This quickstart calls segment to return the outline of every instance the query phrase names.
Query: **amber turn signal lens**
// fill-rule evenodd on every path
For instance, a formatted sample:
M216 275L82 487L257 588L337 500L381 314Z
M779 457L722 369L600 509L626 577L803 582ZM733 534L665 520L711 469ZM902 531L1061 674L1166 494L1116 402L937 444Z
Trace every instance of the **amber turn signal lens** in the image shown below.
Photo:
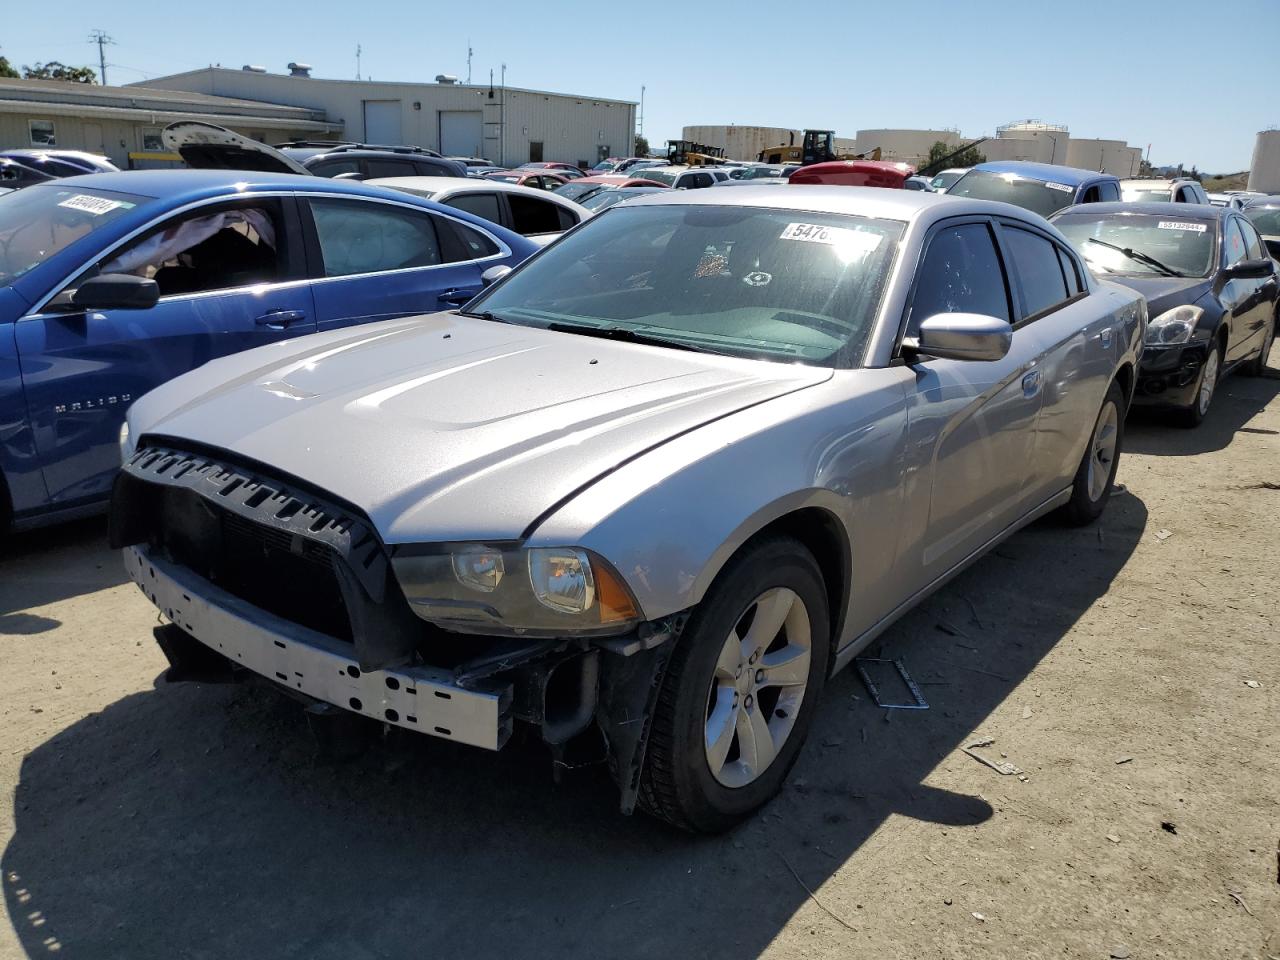
M629 592L619 579L616 573L605 563L597 563L592 565L595 578L596 598L601 624L636 619L637 610Z

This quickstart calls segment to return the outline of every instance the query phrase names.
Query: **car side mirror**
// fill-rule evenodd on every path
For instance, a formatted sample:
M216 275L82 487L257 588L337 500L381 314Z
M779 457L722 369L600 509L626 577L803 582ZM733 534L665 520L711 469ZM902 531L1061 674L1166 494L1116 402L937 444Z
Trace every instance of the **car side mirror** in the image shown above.
M100 274L83 282L71 295L71 302L76 308L88 310L129 309L149 309L157 304L160 294L158 286L154 280L127 274Z
M1271 276L1274 270L1274 262L1270 257L1238 261L1224 270L1223 275L1228 279L1240 278L1245 279L1258 279Z
M1005 357L1011 347L1013 330L1009 322L991 316L967 313L942 313L930 317L921 322L918 337L903 339L903 351L943 359L986 361L996 361Z
M484 287L488 287L511 272L512 268L506 265L496 265L485 270L481 276L481 282Z

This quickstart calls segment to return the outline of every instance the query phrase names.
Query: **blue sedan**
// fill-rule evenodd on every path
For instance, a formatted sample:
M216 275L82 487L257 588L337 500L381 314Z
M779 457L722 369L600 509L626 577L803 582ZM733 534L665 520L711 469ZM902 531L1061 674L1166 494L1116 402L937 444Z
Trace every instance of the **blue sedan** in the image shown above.
M165 381L222 355L309 333L459 306L479 292L493 267L514 266L539 249L523 237L460 210L354 183L294 175L235 171L168 170L98 174L50 181L0 198L0 526L31 527L96 511L106 500L119 462L118 444L125 411L132 400Z

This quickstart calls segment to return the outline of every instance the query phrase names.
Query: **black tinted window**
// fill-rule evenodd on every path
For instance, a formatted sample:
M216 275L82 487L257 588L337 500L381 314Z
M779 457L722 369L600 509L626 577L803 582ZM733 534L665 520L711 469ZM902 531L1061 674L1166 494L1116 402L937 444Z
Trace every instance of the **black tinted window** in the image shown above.
M568 230L577 224L580 220L571 212L561 207L557 207L557 214L559 221L561 230Z
M501 223L500 205L497 194L491 193L476 193L457 196L443 202L447 205L460 209L494 223Z
M1002 232L1010 252L1024 300L1023 311L1024 317L1045 311L1067 299L1068 294L1058 253L1054 244L1050 240L1021 229L1006 227Z
M501 252L494 241L479 231L454 220L443 217L434 218L441 244L443 259L447 262L456 262L479 259L499 254Z
M510 194L508 200L512 215L512 229L522 235L529 235L558 232L562 229L556 205L536 198Z
M437 236L431 215L380 203L316 198L310 201L322 254L325 276L334 277L434 265L442 262Z
M1120 201L1120 192L1118 183L1114 181L1108 181L1099 185L1099 193L1101 200L1105 202L1112 201Z
M1224 250L1224 266L1230 266L1248 257L1247 248L1244 235L1237 224L1236 218L1232 217L1228 222L1225 229L1223 238Z
M416 172L412 161L405 159L392 159L370 158L366 161L370 178L412 176Z
M1056 247L1061 266L1065 277L1069 295L1077 294L1084 291L1083 282L1073 260L1067 252L1060 247Z
M359 162L355 159L349 158L345 159L323 160L306 166L313 175L325 177L335 177L344 173L359 173Z
M1253 226L1246 220L1238 220L1237 223L1245 239L1249 259L1261 259L1267 255L1260 238Z
M906 335L915 336L922 321L935 314L962 312L981 314L1009 320L1010 314L1004 274L989 227L984 224L966 224L942 229L932 239L920 268Z

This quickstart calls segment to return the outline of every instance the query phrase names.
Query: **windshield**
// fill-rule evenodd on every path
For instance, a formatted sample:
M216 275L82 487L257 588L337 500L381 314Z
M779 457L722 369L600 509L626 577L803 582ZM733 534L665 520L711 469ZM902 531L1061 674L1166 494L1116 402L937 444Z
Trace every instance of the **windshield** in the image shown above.
M1123 187L1121 193L1123 202L1169 202L1172 197L1173 189L1166 185L1161 186Z
M671 186L676 182L677 176L668 172L651 169L645 169L631 173L635 177L663 184L667 186Z
M139 205L148 202L149 198L81 187L38 185L3 196L0 200L0 284L7 284L58 253L77 240L127 214Z
M934 176L930 182L930 188L936 191L945 190L953 184L957 182L963 174L959 172L945 171Z
M554 188L553 192L569 200L579 200L597 191L603 189L606 185L598 183L584 183L579 181L562 184Z
M1266 236L1280 236L1280 207L1260 207L1246 207L1242 212L1254 225L1259 232Z
M783 175L782 169L778 167L751 167L743 174L740 179L781 179Z
M579 201L581 205L592 211L601 210L635 196L651 193L661 192L667 188L651 187L643 187L639 188L626 188L603 190Z
M1140 276L1166 276L1205 277L1213 270L1216 227L1212 221L1163 218L1157 215L1135 215L1121 214L1099 217L1081 213L1066 215L1055 219L1054 224L1093 268L1107 273Z
M388 183L376 180L371 182L372 185L385 187L400 192L427 199L431 199L437 191Z
M946 192L952 195L1007 202L1027 209L1046 217L1056 211L1072 204L1074 196L1074 188L1068 185L1023 177L1015 174L980 170L972 170L957 180Z
M843 366L856 364L871 331L903 225L899 222L820 213L724 206L674 204L618 207L558 241L533 261L472 303L469 313L486 313L498 320L559 329L574 327L668 343L687 349L780 361Z

